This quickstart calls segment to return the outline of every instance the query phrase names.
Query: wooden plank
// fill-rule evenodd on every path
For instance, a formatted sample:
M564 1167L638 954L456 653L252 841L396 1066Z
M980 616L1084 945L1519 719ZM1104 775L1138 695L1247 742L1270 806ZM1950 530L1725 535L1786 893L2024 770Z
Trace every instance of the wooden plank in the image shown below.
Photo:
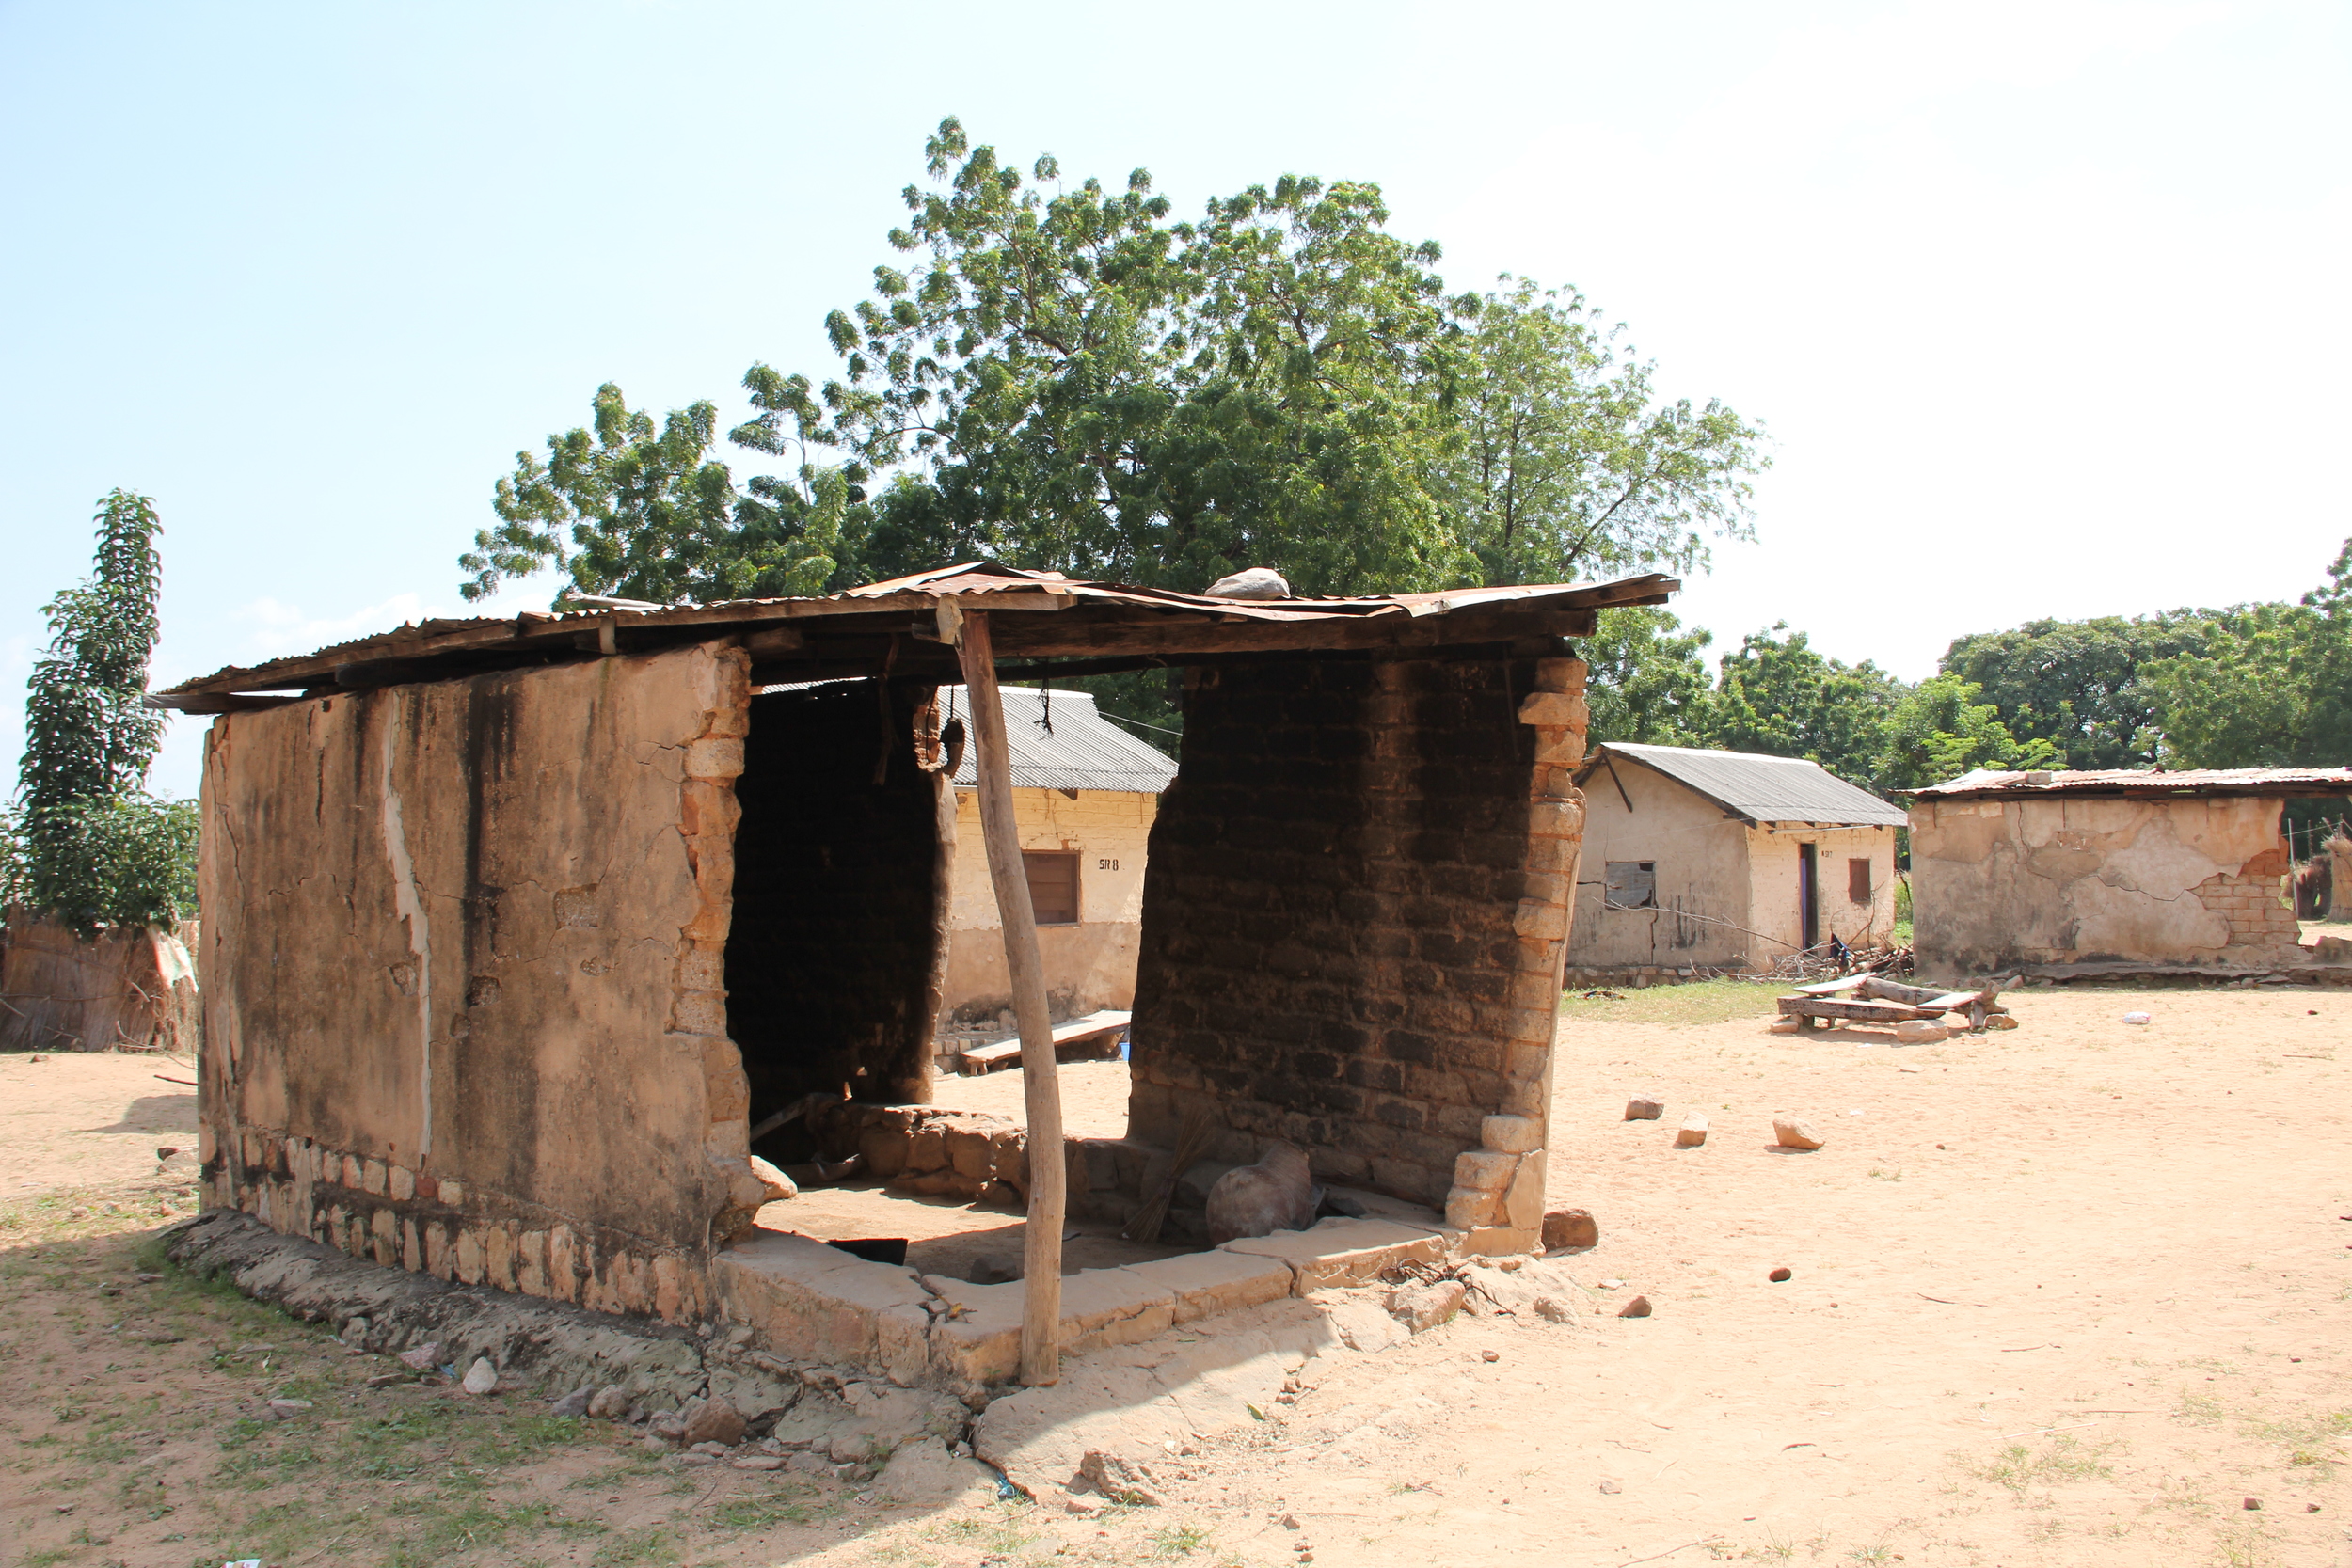
M1896 1003L1843 1000L1791 995L1780 998L1778 1006L1781 1015L1872 1022L1892 1023L1908 1020L1940 1018L1941 1012Z
M1020 1378L1028 1386L1057 1382L1062 1232L1066 1212L1066 1172L1055 1045L1040 949L1015 820L1008 743L995 672L988 610L964 611L957 634L971 714L983 838L1000 917L1022 1048L1030 1185L1026 1217Z
M1292 624L1166 624L1160 620L1099 622L1091 626L1048 622L1006 626L1000 648L1006 657L1096 657L1133 654L1180 655L1334 648L1431 648L1457 643L1492 641L1520 635L1586 636L1597 626L1595 610L1534 606L1505 606L1513 614L1488 613L1477 607L1452 614L1413 619L1401 613L1307 619Z
M1859 990L1877 977L1865 974L1857 974L1831 981L1801 986L1794 988L1796 993L1806 996L1828 996Z

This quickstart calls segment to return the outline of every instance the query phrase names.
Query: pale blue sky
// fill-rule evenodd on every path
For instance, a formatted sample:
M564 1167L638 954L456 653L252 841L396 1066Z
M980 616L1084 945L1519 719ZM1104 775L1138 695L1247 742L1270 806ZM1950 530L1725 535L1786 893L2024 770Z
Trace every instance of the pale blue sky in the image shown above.
M1585 290L1681 394L1721 396L1771 427L1777 467L1759 487L1756 545L1725 549L1680 607L1724 640L1784 617L1832 653L1924 675L1951 636L2024 621L2295 594L2314 582L2352 525L2340 471L2348 407L2352 10L2339 4L1298 5L859 7L477 2L439 6L0 4L0 761L10 782L40 602L86 571L94 499L118 483L155 495L167 527L163 682L460 609L454 565L516 451L580 420L602 379L658 409L734 391L752 359L825 372L820 318L864 293L929 128L948 112L1020 163L1051 150L1073 174L1149 167L1178 207L1291 170L1380 182L1404 235L1439 239L1457 287L1509 270ZM199 724L179 721L155 782L193 791Z

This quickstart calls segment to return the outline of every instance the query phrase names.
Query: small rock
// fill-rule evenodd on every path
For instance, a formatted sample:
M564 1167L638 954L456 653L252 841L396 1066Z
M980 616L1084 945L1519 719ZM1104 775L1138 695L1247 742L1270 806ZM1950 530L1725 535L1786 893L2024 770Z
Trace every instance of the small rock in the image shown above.
M579 1387L550 1402L550 1414L559 1417L584 1417L587 1413L590 1402L596 1390L591 1386Z
M732 1461L732 1467L739 1470L771 1472L782 1469L787 1462L781 1455L759 1455L739 1458Z
M478 1356L465 1374L461 1386L466 1392L478 1397L489 1395L496 1391L499 1380L497 1369L486 1356Z
M1895 1025L1895 1036L1898 1042L1906 1044L1930 1043L1945 1040L1950 1037L1951 1031L1943 1024L1929 1020L1903 1020Z
M1268 568L1253 567L1220 578L1203 591L1205 596L1240 600L1277 600L1291 596L1290 585L1280 574Z
M371 1388L380 1388L410 1381L407 1374L400 1372L388 1372L371 1376L367 1381L367 1386Z
M1984 1025L1987 1029L1999 1031L2013 1030L2020 1026L2018 1022L2013 1016L2004 1013L1987 1015Z
M597 1418L617 1420L626 1416L628 1405L628 1396L619 1386L607 1386L596 1391L588 1402L587 1414Z
M1391 1290L1387 1296L1386 1308L1414 1334L1423 1333L1449 1321L1462 1307L1468 1289L1460 1280L1445 1279L1434 1282L1406 1285Z
M653 1418L650 1423L651 1429L657 1435L674 1442L682 1442L685 1438L686 1428L683 1420L676 1413L664 1413Z
M1069 1514L1084 1518L1090 1518L1102 1513L1107 1506L1102 1501L1095 1498L1070 1493L1061 1499L1063 1508Z
M338 1336L345 1344L357 1346L362 1343L371 1326L370 1321L365 1315L354 1315L346 1321Z
M967 1273L968 1282L983 1285L1012 1282L1023 1278L1023 1265L1018 1258L999 1253L983 1253L975 1258Z
M834 1474L834 1467L826 1459L816 1453L803 1451L790 1454L787 1460L787 1468L797 1473L818 1478L831 1478Z
M1621 1318L1645 1318L1652 1315L1652 1307L1646 1295L1637 1295L1625 1305L1616 1315Z
M1285 1513L1279 1521L1279 1525L1286 1529L1296 1530L1302 1528L1295 1513Z
M1774 1283L1788 1282L1793 1277L1791 1270L1786 1267L1776 1267L1768 1273L1768 1281Z
M421 1371L433 1370L439 1362L443 1347L440 1341L432 1341L423 1345L400 1353L397 1358L405 1366Z
M1663 1106L1660 1101L1636 1096L1629 1101L1624 1117L1625 1120L1646 1119L1658 1119L1662 1116Z
M163 1277L160 1274L151 1273L140 1273L135 1275L137 1284L152 1284L160 1281Z
M1079 1467L1079 1473L1099 1495L1113 1501L1140 1506L1158 1506L1162 1499L1155 1493L1136 1483L1133 1469L1124 1461L1096 1449L1089 1449Z
M2146 1011L2131 1011L2122 1015L2122 1022L2126 1024L2146 1025L2153 1023L2153 1016ZM2249 1501L2249 1506L2260 1506Z
M1620 1278L1603 1278L1597 1282L1600 1289L1614 1290L1623 1288L1626 1282Z
M649 1433L641 1441L641 1447L648 1452L661 1453L670 1451L673 1446L670 1441L657 1434Z
M756 1155L750 1155L748 1163L753 1174L760 1182L765 1192L766 1202L792 1199L798 1196L797 1186L786 1173L770 1162Z
M689 1451L676 1455L677 1460L682 1464L693 1466L707 1466L718 1464L718 1458L713 1454L698 1451Z
M2321 1505L2315 1502L2310 1502L2306 1504L2306 1513L2316 1513L2321 1511Z
M1597 1243L1598 1236L1597 1222L1587 1210L1578 1208L1547 1212L1543 1221L1541 1240L1546 1251L1590 1247Z
M1025 1207L1025 1198L1018 1187L1004 1180L995 1180L989 1182L975 1202L981 1207L1018 1210Z
M730 1450L727 1445L712 1441L704 1441L692 1444L688 1451L714 1458L725 1457Z
M1603 1494L1615 1495L1622 1493L1622 1483L1613 1479L1604 1479L1599 1483L1599 1489Z
M313 1408L312 1402L288 1398L274 1398L268 1402L268 1407L272 1414L280 1420L289 1419Z
M1804 1121L1792 1117L1777 1117L1772 1123L1777 1146L1799 1150L1815 1150L1822 1147L1823 1139Z
M1487 1349L1481 1352L1481 1358L1483 1362L1491 1364L1497 1362L1501 1359L1499 1351L1492 1349Z
M1773 1020L1767 1027L1767 1032L1773 1035L1788 1036L1801 1033L1804 1026L1803 1020L1792 1017L1784 1017Z
M2246 1497L2242 1502L2242 1508L2247 1511L2258 1511L2263 1507L2259 1498L2252 1497Z
M741 1442L745 1433L745 1419L731 1404L722 1400L710 1400L690 1408L684 1418L683 1437L690 1446L714 1442L730 1447Z
M1677 1132L1675 1143L1676 1148L1695 1148L1703 1145L1707 1138L1708 1128L1708 1118L1700 1115L1692 1114L1685 1117Z
M44 1063L50 1058L44 1053L34 1053L28 1059L29 1063L36 1064Z
M1575 1321L1575 1303L1560 1297L1546 1295L1537 1297L1532 1307L1538 1316L1550 1323L1563 1323Z

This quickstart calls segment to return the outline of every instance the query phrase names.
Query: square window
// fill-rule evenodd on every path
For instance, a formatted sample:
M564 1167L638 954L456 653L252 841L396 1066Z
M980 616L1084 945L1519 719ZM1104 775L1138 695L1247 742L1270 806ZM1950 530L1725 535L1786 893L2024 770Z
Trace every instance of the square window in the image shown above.
M1849 859L1849 894L1851 902L1866 905L1872 901L1873 892L1871 862L1866 858Z
M1617 910L1653 909L1657 907L1655 862L1606 862L1605 893L1605 908Z
M1039 926L1079 924L1079 898L1078 854L1074 852L1024 852L1024 867L1036 922Z

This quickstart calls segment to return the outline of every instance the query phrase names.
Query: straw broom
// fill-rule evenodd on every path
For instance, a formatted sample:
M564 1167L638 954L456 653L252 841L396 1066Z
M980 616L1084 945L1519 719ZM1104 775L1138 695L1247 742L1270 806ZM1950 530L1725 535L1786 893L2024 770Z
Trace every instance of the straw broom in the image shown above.
M1184 1108L1172 1164L1136 1216L1120 1233L1127 1241L1156 1243L1183 1174L1200 1160L1205 1149L1210 1132L1210 1107L1206 1100L1195 1100Z

